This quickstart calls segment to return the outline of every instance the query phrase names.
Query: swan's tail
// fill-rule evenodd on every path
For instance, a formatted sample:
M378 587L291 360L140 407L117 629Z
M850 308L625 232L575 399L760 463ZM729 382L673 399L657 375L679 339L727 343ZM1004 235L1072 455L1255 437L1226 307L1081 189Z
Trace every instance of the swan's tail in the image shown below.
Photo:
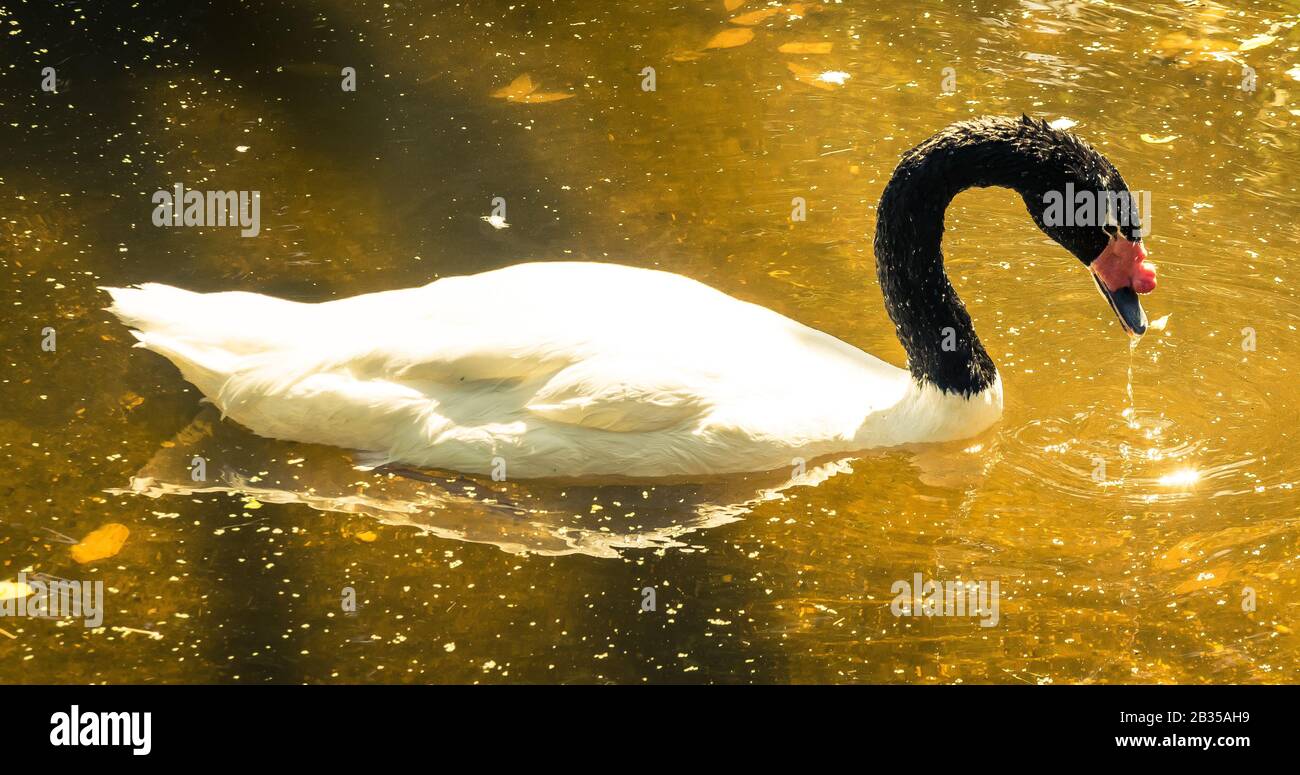
M287 343L292 333L302 329L300 311L305 305L251 293L231 292L202 294L155 283L148 283L134 288L103 288L114 300L108 310L130 327L140 346L161 354L175 364L186 378L210 398L218 397L226 382L250 356L262 355Z

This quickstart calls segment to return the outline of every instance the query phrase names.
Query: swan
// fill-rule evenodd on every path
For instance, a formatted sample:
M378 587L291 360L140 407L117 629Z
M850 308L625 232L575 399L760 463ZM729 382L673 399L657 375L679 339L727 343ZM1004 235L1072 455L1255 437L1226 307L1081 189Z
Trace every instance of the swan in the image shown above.
M397 464L524 479L559 477L692 477L775 470L823 455L913 443L967 439L994 424L1002 413L1001 381L943 267L941 244L945 209L956 194L969 187L1007 186L1020 194L1039 228L1087 266L1127 333L1141 335L1147 322L1136 294L1153 291L1156 280L1136 223L1062 226L1045 214L1046 194L1063 190L1129 192L1117 169L1082 138L1024 116L973 119L953 124L904 154L881 196L874 244L885 305L909 360L907 369L899 369L841 340L678 274L609 263L544 261L437 280L424 286L307 304L246 292L197 293L154 283L105 290L112 297L111 313L131 328L139 346L162 355L228 417L261 436L354 449L362 466Z

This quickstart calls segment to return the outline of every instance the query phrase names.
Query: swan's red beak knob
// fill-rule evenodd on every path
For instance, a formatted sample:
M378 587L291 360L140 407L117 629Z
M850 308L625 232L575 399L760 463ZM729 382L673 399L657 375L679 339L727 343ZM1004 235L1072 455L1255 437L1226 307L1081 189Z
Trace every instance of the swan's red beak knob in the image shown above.
M1136 293L1143 294L1153 292L1156 287L1156 266L1147 260L1148 254L1142 242L1131 242L1121 236L1111 240L1108 246L1089 266L1111 292L1130 286Z
M1094 275L1099 289L1119 318L1122 325L1130 334L1142 335L1145 331L1147 320L1136 295L1153 292L1156 287L1156 266L1147 260L1148 255L1142 242L1132 242L1120 236L1113 239L1103 251L1089 266Z

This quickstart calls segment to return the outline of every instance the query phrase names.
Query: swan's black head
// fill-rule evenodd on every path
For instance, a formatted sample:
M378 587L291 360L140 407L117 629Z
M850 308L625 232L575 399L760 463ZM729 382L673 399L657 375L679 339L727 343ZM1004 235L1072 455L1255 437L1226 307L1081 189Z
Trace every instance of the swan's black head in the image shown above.
M1091 270L1097 285L1127 332L1141 334L1147 322L1136 295L1155 290L1155 268L1146 261L1143 217L1149 218L1149 196L1133 193L1113 164L1083 139L1040 120L1021 118L990 117L954 123L905 154L883 194L878 214L876 241L877 268L889 309L917 377L945 389L970 394L991 384L996 371L971 329L969 318L942 270L943 214L952 198L965 188L999 186L1018 191L1037 226ZM948 328L969 343L939 349L933 345Z
M1112 163L1085 140L1065 130L1053 128L1044 121L1022 117L1006 154L1022 167L1021 181L1015 187L1040 229L1092 270L1095 282L1128 333L1144 334L1147 320L1136 294L1151 292L1155 287L1155 266L1146 262L1147 254L1141 238L1149 232L1150 196L1132 191Z

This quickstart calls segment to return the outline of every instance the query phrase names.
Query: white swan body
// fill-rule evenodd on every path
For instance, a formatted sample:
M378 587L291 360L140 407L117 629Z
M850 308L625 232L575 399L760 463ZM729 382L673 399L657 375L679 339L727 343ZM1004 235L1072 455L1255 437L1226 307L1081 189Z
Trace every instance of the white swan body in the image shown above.
M115 315L134 328L140 345L165 356L224 413L261 436L362 450L371 464L390 462L480 474L503 472L510 478L622 475L635 477L688 476L771 470L826 454L969 437L995 423L1002 411L1001 381L969 398L919 383L909 374L838 339L679 275L606 263L525 263L476 275L441 279L424 286L312 304L241 292L198 294L158 284L110 291Z

